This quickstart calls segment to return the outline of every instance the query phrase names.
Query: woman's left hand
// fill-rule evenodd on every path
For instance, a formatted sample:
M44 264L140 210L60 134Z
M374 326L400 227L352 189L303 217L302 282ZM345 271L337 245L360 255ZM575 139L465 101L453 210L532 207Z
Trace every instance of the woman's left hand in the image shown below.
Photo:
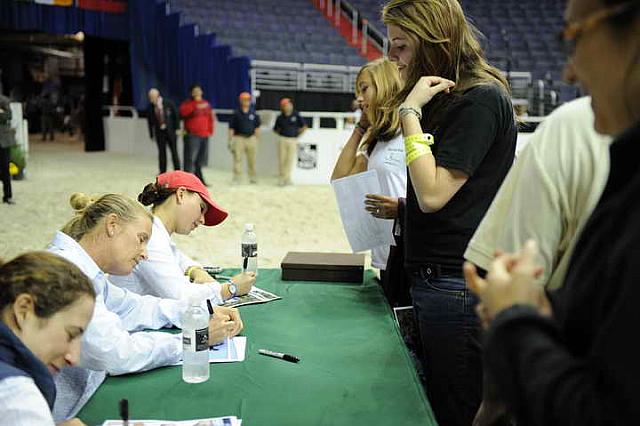
M424 76L419 79L403 103L404 105L418 109L420 109L429 102L436 95L441 92L449 93L450 89L456 84L452 81L441 77L433 76Z
M243 329L243 323L241 319L239 311L237 308L233 308L220 306L213 306L214 314L229 316L231 322L234 322L235 326L233 330L231 330L231 335L228 337L233 337L239 334Z
M524 248L514 255L508 254L501 254L495 258L487 275L486 279L482 279L477 273L475 266L467 262L464 267L465 278L468 286L480 299L481 305L478 309L478 313L482 321L486 325L498 314L504 310L515 305L521 304L533 306L543 315L550 315L549 306L542 286L536 282L536 278L541 274L542 270L536 265L535 260L538 253L537 244L531 240L525 244Z
M380 219L395 219L398 215L398 199L396 198L374 194L367 194L365 200L365 209L373 216Z

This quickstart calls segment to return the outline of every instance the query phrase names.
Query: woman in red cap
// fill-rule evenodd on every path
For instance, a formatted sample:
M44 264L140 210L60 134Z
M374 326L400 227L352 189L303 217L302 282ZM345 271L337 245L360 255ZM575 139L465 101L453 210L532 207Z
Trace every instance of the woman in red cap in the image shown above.
M201 265L190 258L177 248L170 238L173 233L188 235L201 224L208 226L214 226L225 220L228 213L211 199L209 192L202 182L193 174L181 171L174 171L159 175L154 183L146 185L138 199L143 205L152 205L153 219L153 231L147 247L148 259L138 264L131 274L124 276L112 277L112 282L131 291L141 294L173 299L184 299L191 290L200 291L204 288L208 289L208 298L220 304L225 300L235 296L247 294L251 289L255 281L255 273L242 273L234 276L230 282L221 285L204 270Z

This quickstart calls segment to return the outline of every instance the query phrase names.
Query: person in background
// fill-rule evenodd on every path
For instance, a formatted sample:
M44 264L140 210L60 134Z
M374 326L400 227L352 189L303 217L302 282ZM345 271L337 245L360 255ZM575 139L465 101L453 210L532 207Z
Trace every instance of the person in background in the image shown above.
M407 180L404 146L400 130L400 121L397 109L385 109L384 104L399 93L402 87L402 82L396 65L389 60L379 59L367 64L360 69L356 79L356 95L363 112L361 119L340 154L330 179L334 180L368 170L373 170L377 172L383 194L373 194L367 197L366 208L374 217L387 220L394 220L398 218L398 207L399 199L405 200ZM379 269L385 295L393 307L401 298L405 304L408 298L398 295L403 290L398 287L403 286L405 295L409 291L404 281L390 282L384 278L390 250L389 246L372 248L372 267ZM385 200L390 206L382 205Z
M48 135L50 136L50 141L54 141L55 137L54 124L56 112L56 106L52 100L50 94L46 94L42 96L42 98L40 107L41 113L42 141L45 141Z
M103 382L107 374L118 375L139 372L174 364L182 359L182 340L180 335L150 331L164 327L181 326L181 317L187 306L186 301L165 299L149 296L142 296L113 285L107 275L129 275L135 266L146 259L146 246L152 231L152 215L141 205L128 197L116 194L107 194L95 199L84 194L74 193L69 202L77 213L55 236L48 250L69 260L80 268L91 281L97 294L95 312L83 338L83 344L79 366L65 369L56 378L56 384L59 390L54 407L54 419L64 420L74 416ZM237 310L215 305L214 314L209 323L209 345L223 341L225 337L238 335L242 328L242 321Z
M196 84L190 88L191 99L184 101L180 107L180 115L184 120L187 134L184 138L184 170L188 172L193 173L207 186L206 180L204 178L202 172L202 167L207 159L209 137L213 136L215 124L215 115L211 104L203 98L203 91L200 85Z
M233 183L240 183L242 178L242 168L243 158L246 154L249 179L252 184L257 184L256 160L258 141L260 130L261 120L259 116L252 107L252 96L247 92L242 92L239 96L239 108L235 110L229 122L229 146L234 158L233 179Z
M188 235L200 225L215 226L224 221L229 213L212 200L208 190L195 175L180 171L175 171L159 175L154 183L147 184L137 199L144 205L153 205L153 231L147 247L147 259L136 266L131 274L124 276L111 276L110 280L114 284L140 294L172 299L187 299L189 291L208 291L208 298L221 301L249 293L256 280L254 272L236 274L228 283L220 284L205 271L202 266L183 253L171 240L171 234Z
M3 186L3 194L2 203L11 205L16 203L12 199L12 178L10 172L10 148L15 145L15 133L11 126L12 113L10 106L10 99L0 94L0 176Z
M169 148L172 158L174 170L180 170L180 160L177 148L177 132L179 128L179 117L175 105L169 100L162 97L158 89L153 88L148 91L149 105L147 111L147 121L150 138L155 140L158 147L159 155L159 173L165 173L167 169L167 160L166 149Z
M536 279L540 273L538 244L531 239L516 253L501 253L493 259L486 279L480 278L471 262L464 266L468 285L481 299L477 312L488 329L485 341L485 364L497 387L498 394L506 403L509 413L515 416L518 425L640 425L640 395L636 387L640 380L640 347L633 342L640 319L637 302L640 295L638 263L640 259L640 202L640 171L637 160L640 155L640 41L640 2L624 0L569 0L565 15L566 22L561 37L569 56L564 74L567 82L578 83L591 95L595 130L614 138L609 150L610 172L599 200L580 234L561 288L545 295Z
M599 200L609 174L609 149L611 138L597 134L593 128L587 124L594 121L590 97L584 97L565 104L553 111L537 129L511 169L493 202L468 245L464 255L465 259L485 270L489 270L496 252L517 252L529 238L538 241L543 270L537 281L549 291L555 291L562 286L569 267L570 259L581 231ZM487 426L495 424L505 411L492 386L493 380L485 374L485 389L483 402L474 422L474 426Z
M297 155L298 138L308 127L298 112L294 110L294 106L290 98L282 98L280 102L281 113L277 118L274 127L274 132L280 136L278 148L279 150L279 186L291 185L291 173L295 159Z
M482 357L480 341L481 327L475 312L476 298L466 287L463 275L464 251L514 160L517 131L508 83L499 70L488 64L474 28L467 20L458 0L391 0L383 8L383 20L387 27L390 44L389 58L398 64L404 84L403 89L387 106L399 109L408 173L404 239L405 243L405 267L411 283L411 294L423 348L422 364L425 374L427 395L439 424L450 426L471 424L482 399Z
M51 411L57 394L53 376L65 368L79 363L81 338L91 319L94 308L96 294L89 280L80 269L67 260L48 252L30 252L19 256L4 265L0 260L0 414L0 426L53 426L54 422ZM85 425L76 418L58 425L79 426Z

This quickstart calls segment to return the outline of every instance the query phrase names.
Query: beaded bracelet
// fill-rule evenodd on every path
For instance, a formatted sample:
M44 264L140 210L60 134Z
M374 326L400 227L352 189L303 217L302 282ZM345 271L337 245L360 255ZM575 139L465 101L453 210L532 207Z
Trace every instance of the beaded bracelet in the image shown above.
M355 128L355 130L363 137L366 132L368 130L364 128L360 123L356 123Z
M412 114L415 115L420 121L422 118L422 114L419 110L412 107L406 107L402 105L401 105L399 109L399 114L401 118L408 114Z

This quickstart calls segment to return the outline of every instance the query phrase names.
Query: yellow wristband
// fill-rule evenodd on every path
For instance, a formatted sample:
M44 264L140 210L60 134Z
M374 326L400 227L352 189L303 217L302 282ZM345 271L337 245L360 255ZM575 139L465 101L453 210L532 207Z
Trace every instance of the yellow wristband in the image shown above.
M199 266L197 266L193 265L195 266L191 266L185 271L185 275L190 279L191 279L191 275L194 270L199 268Z
M404 137L406 165L409 165L416 159L422 156L432 153L430 146L434 143L434 137L430 134L415 134Z
M433 135L429 134L430 133L427 133L423 134L418 134L410 135L404 138L404 140L405 144L409 144L418 143L428 145L433 145L435 141Z
M427 145L415 143L411 144L405 144L406 164L409 165L418 158L431 153L431 148Z

